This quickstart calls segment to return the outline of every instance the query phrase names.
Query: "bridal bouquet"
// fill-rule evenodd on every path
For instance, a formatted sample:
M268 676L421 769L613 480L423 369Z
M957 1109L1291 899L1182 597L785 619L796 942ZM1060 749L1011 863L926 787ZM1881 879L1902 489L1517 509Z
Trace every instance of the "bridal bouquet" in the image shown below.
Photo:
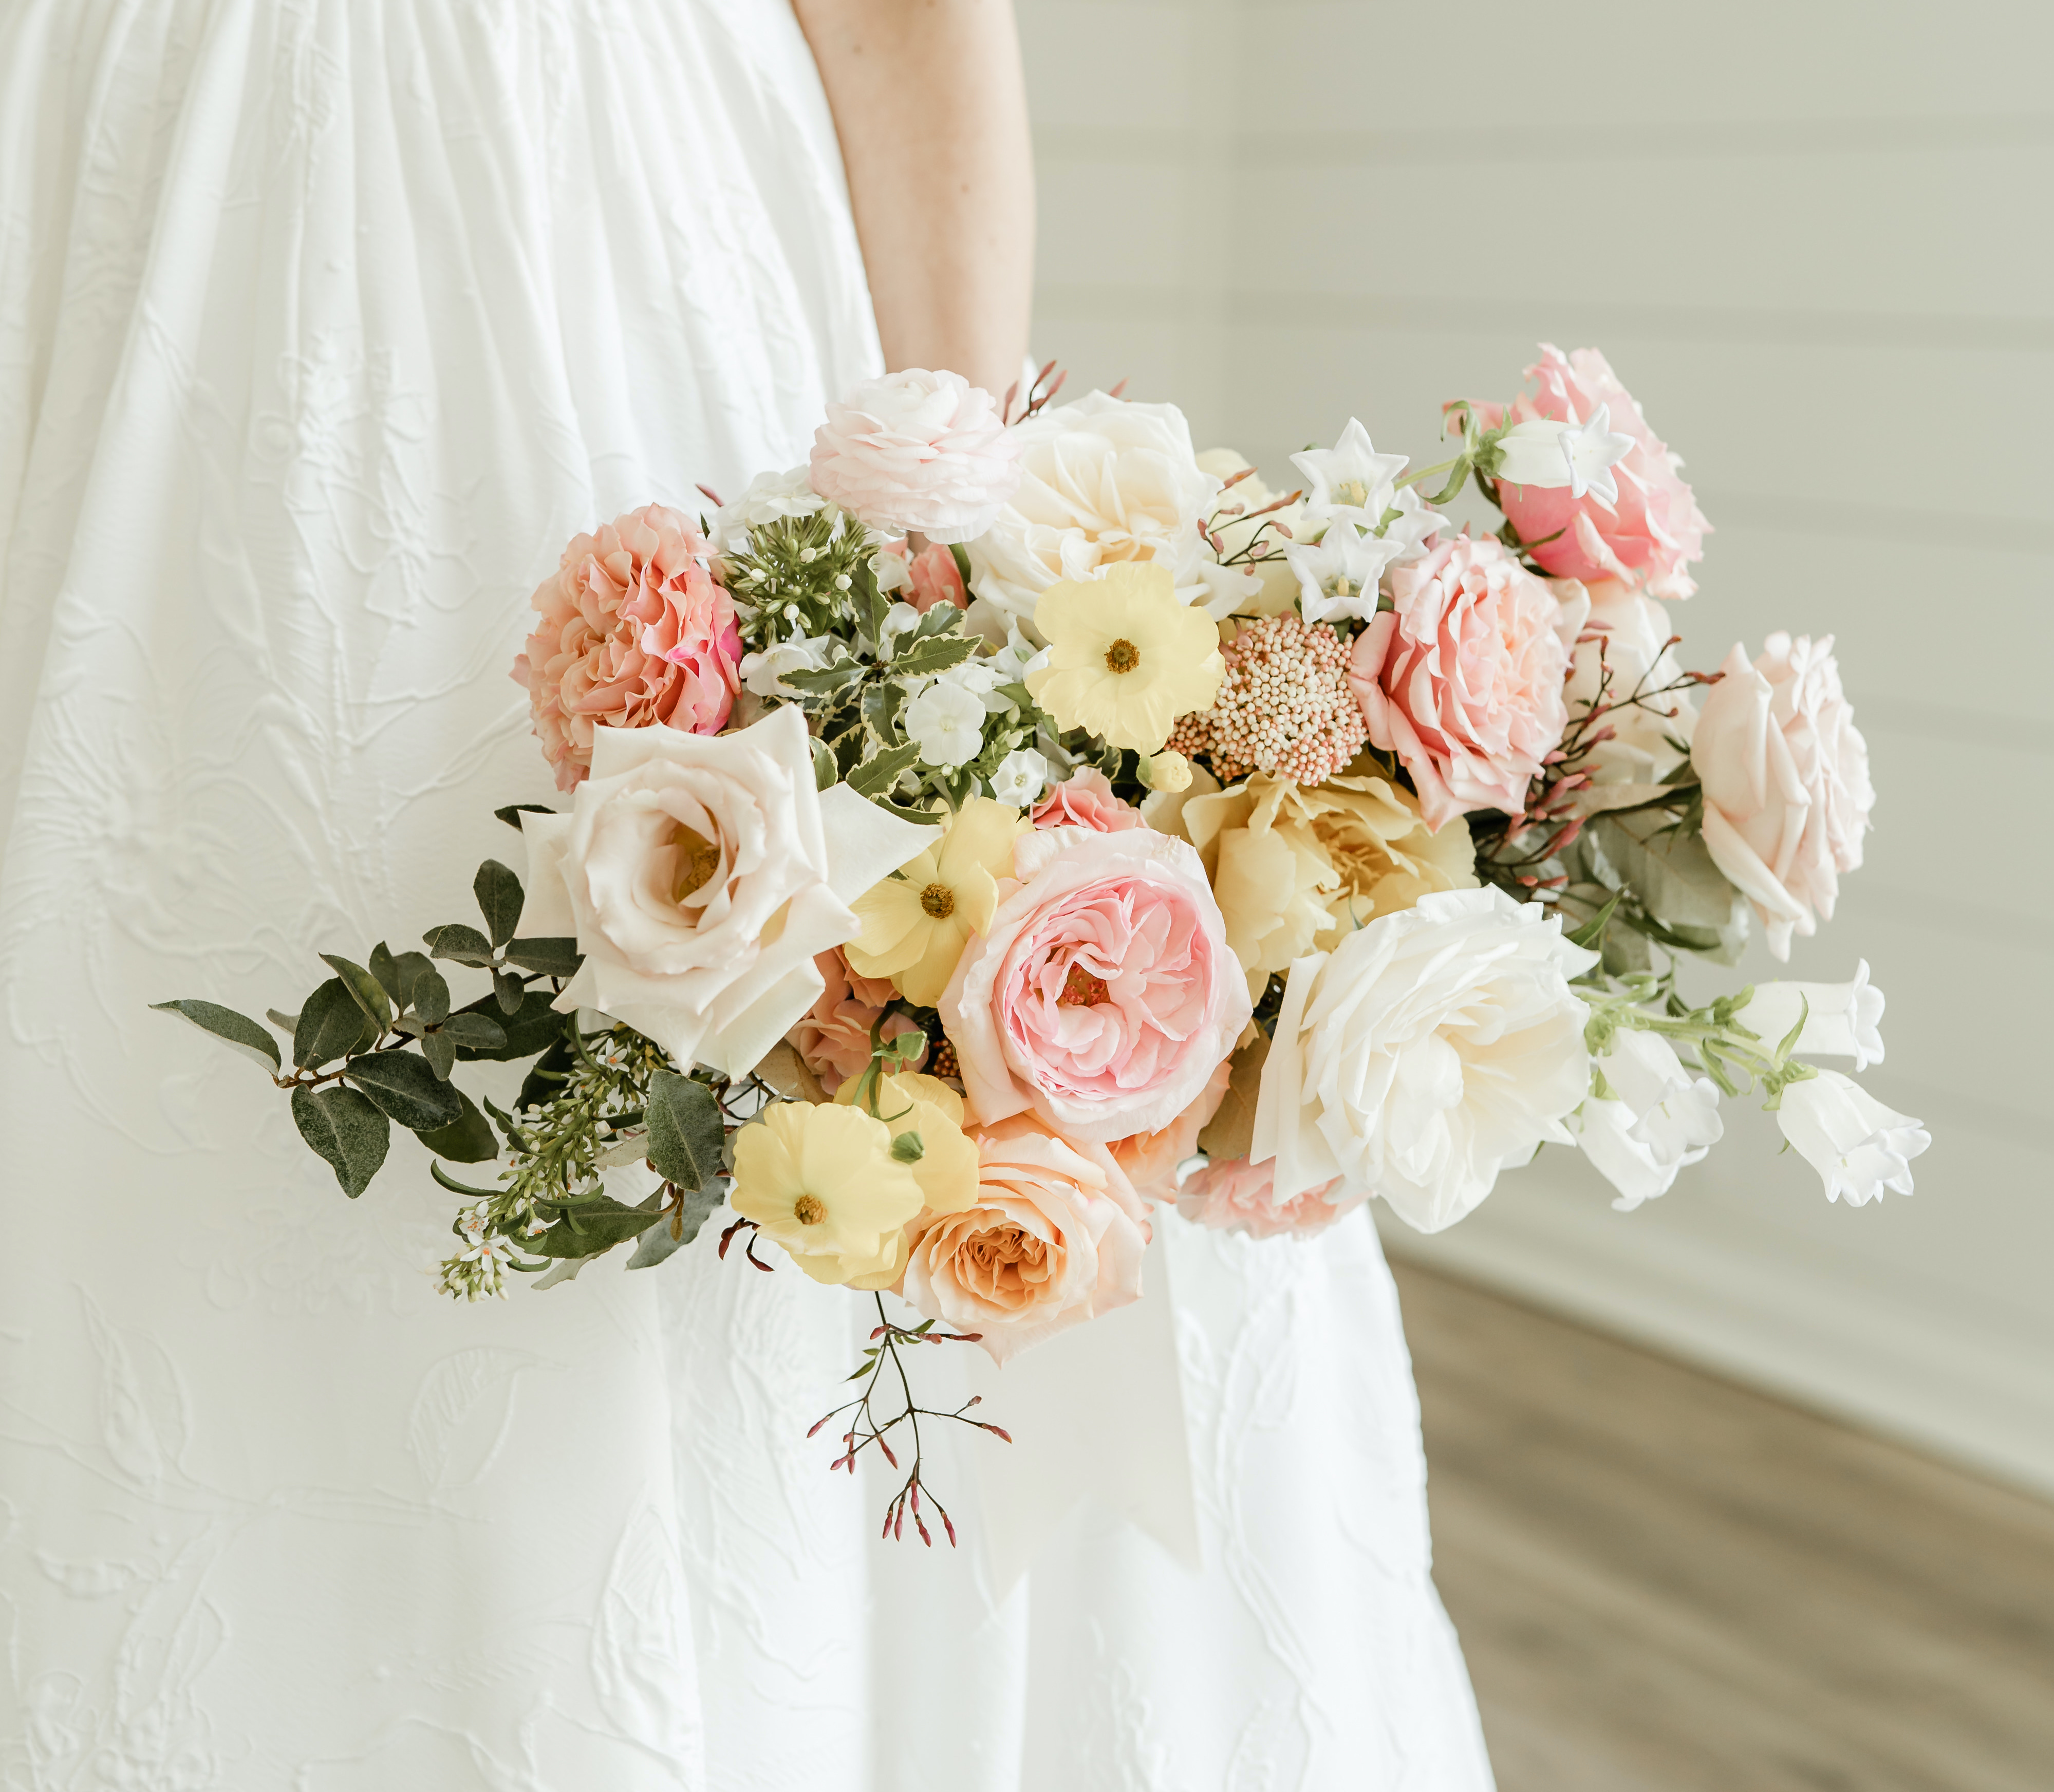
M1352 420L1334 447L1293 455L1300 487L1278 495L1232 453L1197 454L1179 411L1102 392L1058 406L1050 370L998 404L954 374L910 371L866 383L829 410L809 461L692 514L655 503L572 542L533 600L539 620L515 668L563 801L505 809L524 864L478 868L478 919L431 928L418 949L322 955L331 975L271 1026L199 999L163 1004L258 1059L350 1197L381 1168L394 1123L416 1135L460 1206L441 1286L472 1300L529 1273L548 1287L611 1252L646 1269L695 1242L722 1207L718 1249L869 1294L878 1322L837 1424L841 1468L903 1426L913 1455L885 1525L954 1527L920 1479L920 1420L986 1420L915 1403L904 1362L926 1343L974 1341L998 1361L1139 1297L1151 1209L1260 1237L1313 1234L1373 1195L1424 1231L1457 1222L1545 1142L1582 1150L1628 1208L1662 1193L1722 1136L1721 1101L1754 1091L1836 1199L1905 1191L1926 1132L1815 1057L1880 1060L1882 996L1868 982L1745 987L1699 1003L1678 983L1680 960L1733 962L1753 921L1777 956L1832 913L1840 875L1859 865L1873 791L1829 640L1780 635L1688 671L1671 626L1708 528L1671 455L1598 352L1546 349L1515 402L1447 406L1452 456L1415 473ZM1448 510L1473 482L1500 526L1460 526Z

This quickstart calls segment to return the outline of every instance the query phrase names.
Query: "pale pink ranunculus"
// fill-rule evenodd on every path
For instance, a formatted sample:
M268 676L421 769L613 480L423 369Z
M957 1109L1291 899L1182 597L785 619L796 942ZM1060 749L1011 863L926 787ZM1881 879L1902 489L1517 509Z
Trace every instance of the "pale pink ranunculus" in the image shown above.
M1832 918L1840 873L1859 868L1874 800L1867 748L1843 693L1830 636L1818 641L1779 632L1768 636L1764 653L1751 662L1737 644L1705 699L1691 738L1691 761L1704 790L1703 841L1720 871L1752 902L1763 921L1768 944L1777 959L1788 959L1792 933L1810 937L1819 918Z
M1189 844L1146 828L1109 833L1071 827L1031 831L1014 845L1016 880L1000 884L1001 901L986 931L970 938L939 1004L947 1036L956 1048L968 1100L982 1119L993 1122L1029 1109L1070 1140L1103 1142L1164 1128L1197 1099L1236 1042L1251 1013L1246 985L1198 855Z
M838 947L816 955L814 962L824 983L822 993L786 1037L828 1094L833 1095L844 1080L860 1074L871 1061L872 1026L897 992L889 980L863 977L852 971ZM920 1029L909 1016L896 1013L884 1021L880 1037L886 1041ZM925 1061L925 1053L911 1068Z
M1697 588L1684 568L1702 558L1703 538L1710 528L1679 471L1682 462L1651 431L1635 401L1596 349L1579 349L1565 356L1552 345L1542 345L1542 359L1525 371L1535 389L1515 400L1508 414L1514 423L1545 419L1588 423L1598 405L1607 406L1611 431L1634 437L1636 444L1612 469L1619 497L1609 507L1594 491L1576 498L1569 486L1499 484L1499 503L1536 561L1554 576L1589 581L1618 578L1655 597L1687 599ZM1478 421L1492 428L1508 415L1505 406L1477 405Z
M1570 668L1564 608L1546 585L1525 570L1495 538L1442 539L1426 557L1388 575L1394 608L1376 613L1353 644L1348 675L1375 746L1396 754L1413 779L1427 825L1436 830L1464 811L1489 807L1517 815L1545 754L1559 745L1568 719L1563 687Z
M840 403L829 405L827 420L816 432L809 468L813 490L883 533L917 531L940 543L966 542L987 530L1020 483L1019 443L1006 429L992 396L954 373L913 368L860 383Z
M970 600L955 558L947 546L932 543L908 561L907 600L923 615L938 604L946 603L960 609L967 609Z
M1146 825L1139 809L1117 798L1104 772L1084 766L1072 772L1068 778L1050 787L1033 810L1033 822L1037 828L1076 826L1107 833L1123 831Z
M1167 1203L1177 1199L1177 1169L1198 1153L1198 1136L1217 1113L1225 1097L1231 1077L1233 1059L1223 1059L1198 1099L1165 1128L1112 1142L1108 1148L1143 1199Z
M953 1211L926 1210L907 1227L911 1246L901 1291L922 1313L958 1331L978 1334L983 1348L1000 1364L1035 1343L1139 1298L1147 1231L1142 1204L1105 1152L1055 1136L1029 1118L1020 1117L976 1128L980 1162L978 1187Z
M1307 1189L1288 1201L1278 1202L1274 1190L1275 1159L1252 1165L1245 1156L1207 1164L1188 1177L1176 1193L1177 1210L1183 1219L1213 1229L1241 1232L1261 1239L1285 1235L1308 1236L1318 1233L1367 1199L1367 1191L1343 1196L1340 1179Z
M698 734L717 734L727 723L738 688L742 644L734 602L710 576L706 538L679 512L654 503L622 516L592 534L576 536L565 549L558 571L539 587L530 601L541 618L512 674L529 692L534 728L562 790L573 790L588 775L596 726L623 729L661 724Z

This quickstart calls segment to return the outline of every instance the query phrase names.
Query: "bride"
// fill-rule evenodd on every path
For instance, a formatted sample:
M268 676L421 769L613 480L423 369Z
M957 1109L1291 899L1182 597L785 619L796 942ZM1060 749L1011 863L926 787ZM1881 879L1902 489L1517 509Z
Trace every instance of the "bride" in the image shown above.
M931 1554L876 1541L869 1501L803 1436L856 1348L852 1302L692 1251L654 1276L595 1271L569 1289L458 1310L431 1290L447 1205L406 1164L352 1208L261 1081L146 1004L199 991L257 1012L306 983L306 941L354 951L375 916L421 928L467 912L464 868L507 848L490 806L550 794L510 664L533 587L569 535L625 510L801 460L825 399L883 365L950 366L1001 392L1025 351L1032 205L1017 49L1003 1L705 0L8 0L0 9L0 975L7 1021L0 1085L0 1785L386 1792L572 1788L1360 1788L1463 1792L1490 1784L1465 1670L1431 1582L1416 1410L1391 1283L1364 1220L1291 1250L1159 1221L1163 1325L1186 1452L1039 1489L970 1451L950 1463L970 1529L1018 1543ZM1116 1430L1140 1396L1108 1373L1091 1390ZM1156 1484L1182 1490L1190 1547L1149 1504Z

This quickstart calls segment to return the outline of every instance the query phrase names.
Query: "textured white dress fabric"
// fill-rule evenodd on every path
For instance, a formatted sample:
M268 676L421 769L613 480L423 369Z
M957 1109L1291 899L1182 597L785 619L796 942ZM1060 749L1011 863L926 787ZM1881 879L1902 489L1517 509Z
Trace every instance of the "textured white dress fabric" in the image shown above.
M1390 1277L1359 1215L1316 1243L1257 1245L1163 1221L1205 1567L1198 1572L1087 1498L1001 1597L980 1555L878 1542L883 1487L828 1475L828 1445L804 1438L854 1358L864 1313L846 1295L693 1250L651 1274L602 1265L568 1287L459 1309L431 1290L450 1210L409 1140L364 1200L345 1202L255 1069L144 1004L200 994L259 1013L309 987L316 944L352 952L468 913L470 868L514 847L490 808L554 795L506 668L525 630L525 598L569 535L628 507L798 460L825 396L878 364L874 327L819 79L783 0L6 0L0 11L0 1787L183 1792L637 1792L664 1787L874 1792L1339 1788L1463 1792L1490 1783L1464 1667L1431 1582L1416 1407ZM931 1470L968 1533L979 1525L974 1465L950 1442Z

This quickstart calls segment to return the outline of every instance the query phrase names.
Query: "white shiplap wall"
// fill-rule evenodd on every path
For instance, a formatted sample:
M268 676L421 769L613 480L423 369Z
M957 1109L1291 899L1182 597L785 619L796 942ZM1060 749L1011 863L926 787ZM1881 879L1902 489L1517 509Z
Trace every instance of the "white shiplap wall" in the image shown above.
M1881 793L1866 868L1847 880L1839 919L1798 951L1791 975L1841 978L1865 955L1889 996L1889 1061L1866 1080L1934 1132L1914 1198L1855 1211L1829 1206L1765 1116L1736 1104L1725 1144L1661 1203L1619 1216L1580 1160L1552 1150L1452 1232L1426 1240L1385 1225L1391 1244L2027 1483L2054 1491L2054 1190L2043 1120L2050 1105L2049 785L2054 785L2054 7L2011 0L1949 5L1474 0L1462 8L1213 0L1019 0L1035 114L1042 207L1036 348L1072 368L1073 390L1131 376L1131 395L1182 403L1202 445L1236 445L1281 482L1289 451L1360 415L1379 444L1430 459L1442 399L1510 396L1537 340L1603 347L1693 478L1714 526L1696 598L1675 612L1690 663L1706 668L1774 627L1835 634Z

